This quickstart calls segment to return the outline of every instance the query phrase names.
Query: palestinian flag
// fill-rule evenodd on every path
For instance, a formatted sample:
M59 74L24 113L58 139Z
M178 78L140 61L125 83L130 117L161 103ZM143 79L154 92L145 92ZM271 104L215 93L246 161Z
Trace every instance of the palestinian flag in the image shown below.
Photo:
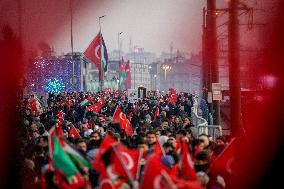
M73 177L79 172L75 164L63 149L59 143L57 138L54 135L53 140L54 145L53 158L53 167L59 170L66 176L68 182L69 184L72 180L72 176Z
M121 88L124 84L124 83L126 80L126 74L125 67L126 65L124 61L123 56L120 62L120 67L119 71L120 75L119 87Z
M64 151L75 164L78 167L84 168L83 167L91 168L91 163L81 155L68 144L64 142L63 141L62 147Z
M88 100L88 99L84 99L86 100L83 100L80 104L81 107L85 107L91 105L92 103L93 102Z

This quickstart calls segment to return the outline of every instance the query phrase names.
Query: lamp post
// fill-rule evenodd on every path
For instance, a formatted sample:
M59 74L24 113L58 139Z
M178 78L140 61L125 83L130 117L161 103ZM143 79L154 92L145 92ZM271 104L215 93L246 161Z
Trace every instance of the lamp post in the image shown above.
M156 90L156 81L157 75L155 73L154 78L154 85L153 83L154 87L153 89Z
M118 32L118 51L119 55L118 59L120 62L120 46L121 48L120 43L120 35L124 33L122 32Z
M170 65L164 64L162 67L162 68L164 71L164 80L166 80L167 74L167 72L171 70L172 67Z

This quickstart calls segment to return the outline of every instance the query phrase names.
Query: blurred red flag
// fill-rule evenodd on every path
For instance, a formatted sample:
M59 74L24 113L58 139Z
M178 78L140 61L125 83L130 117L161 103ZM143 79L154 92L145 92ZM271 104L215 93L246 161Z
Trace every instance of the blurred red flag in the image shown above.
M175 189L177 188L173 182L171 178L164 169L166 169L165 168L160 161L160 158L156 156L151 156L148 160L143 176L143 180L142 178L140 189L148 189L152 188L167 189Z
M183 175L183 176L186 180L190 180L193 181L197 180L196 172L194 168L194 164L192 160L191 156L188 149L188 144L187 146L186 140L183 140L182 145L181 162L181 171Z
M69 137L77 138L81 138L81 137L78 132L74 126L72 126L68 134Z
M101 110L102 106L102 104L100 103L96 103L92 105L87 107L86 110L86 112L91 111L95 113L97 113Z
M154 120L156 120L156 119L159 114L159 109L158 105L155 109L154 116Z
M216 173L223 174L221 175L228 174L233 174L234 171L236 171L236 160L235 162L236 154L237 144L237 140L235 137L228 145L224 150L212 163L210 169L211 172Z

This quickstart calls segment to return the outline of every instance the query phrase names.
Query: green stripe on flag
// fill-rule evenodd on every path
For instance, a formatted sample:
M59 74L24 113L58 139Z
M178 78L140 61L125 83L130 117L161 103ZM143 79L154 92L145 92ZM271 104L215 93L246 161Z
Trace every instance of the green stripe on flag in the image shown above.
M67 144L66 143L63 149L64 149L64 150L73 162L80 167L86 167L91 168L91 163L87 160L75 150Z
M53 138L54 144L53 161L54 167L58 169L65 174L68 182L70 183L73 176L74 176L78 173L78 169L70 158L64 151L59 143L57 138L54 136Z

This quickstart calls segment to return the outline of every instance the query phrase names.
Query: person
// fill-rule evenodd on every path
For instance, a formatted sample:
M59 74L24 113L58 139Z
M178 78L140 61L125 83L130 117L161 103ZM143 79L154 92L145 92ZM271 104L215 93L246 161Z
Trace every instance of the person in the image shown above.
M154 152L154 148L157 141L157 139L156 135L153 131L149 131L148 133L147 131L146 137L147 137L146 141L147 139L148 148L147 155L149 155L153 153Z

